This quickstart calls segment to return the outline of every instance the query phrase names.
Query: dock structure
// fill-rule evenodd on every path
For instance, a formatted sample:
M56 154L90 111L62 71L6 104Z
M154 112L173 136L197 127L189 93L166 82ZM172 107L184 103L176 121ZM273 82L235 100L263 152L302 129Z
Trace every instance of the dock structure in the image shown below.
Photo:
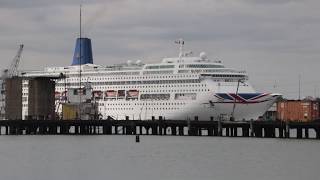
M163 120L160 118L157 120L147 120L143 121L139 120L129 120L128 118L125 120L0 120L0 135L160 135L183 136L211 136L234 137L246 137L269 138L286 138L309 139L320 139L320 122L291 122L269 121L244 121L240 122L228 121L200 121L194 120L190 121L182 120ZM312 131L313 136L309 135Z

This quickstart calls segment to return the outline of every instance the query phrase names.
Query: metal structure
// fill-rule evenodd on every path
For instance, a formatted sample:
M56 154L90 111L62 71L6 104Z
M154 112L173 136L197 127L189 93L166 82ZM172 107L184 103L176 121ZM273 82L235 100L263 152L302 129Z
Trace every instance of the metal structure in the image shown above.
M1 85L0 104L0 118L3 119L8 115L5 115L6 112L5 109L7 99L6 96L6 81L10 82L10 85L12 85L12 83L11 82L16 82L16 78L12 78L18 76L18 67L20 62L21 56L23 49L24 45L22 44L21 44L14 58L13 59L9 68L4 70L1 75ZM13 81L8 81L8 79L13 79L11 80ZM18 117L20 114L21 113L17 113ZM17 83L13 83L15 84ZM9 109L11 109L10 107Z
M20 77L14 77L10 78L7 78L5 81L5 119L12 120L14 120L21 119L22 115L22 78Z
M41 120L45 119L46 120L55 118L55 83L51 77L39 77L35 78L29 79L29 85L28 106L28 118Z
M18 72L17 70L20 62L21 56L23 49L24 45L22 43L19 47L18 51L16 55L12 61L9 69L8 70L7 74L7 78L12 78L10 77L18 76Z

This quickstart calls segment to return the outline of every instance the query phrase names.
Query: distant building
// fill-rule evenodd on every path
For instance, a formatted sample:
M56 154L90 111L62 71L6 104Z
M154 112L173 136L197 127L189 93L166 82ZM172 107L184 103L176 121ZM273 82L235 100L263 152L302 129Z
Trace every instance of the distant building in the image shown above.
M319 108L320 102L315 100L306 99L304 100L284 100L277 102L277 119L283 121L300 121L304 122L313 121L317 119L319 119Z

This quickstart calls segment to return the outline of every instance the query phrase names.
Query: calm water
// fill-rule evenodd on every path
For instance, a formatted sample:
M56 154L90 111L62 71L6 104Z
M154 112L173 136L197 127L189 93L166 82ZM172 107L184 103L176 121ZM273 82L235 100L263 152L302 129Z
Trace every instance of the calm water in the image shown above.
M320 174L320 141L312 140L292 140L270 139L240 138L200 137L141 136L141 143L135 143L135 136L0 136L0 159L0 179L11 180L92 180L98 179L123 180L127 179L134 180L151 180L175 179L188 180L209 179L266 180L302 180L319 180Z

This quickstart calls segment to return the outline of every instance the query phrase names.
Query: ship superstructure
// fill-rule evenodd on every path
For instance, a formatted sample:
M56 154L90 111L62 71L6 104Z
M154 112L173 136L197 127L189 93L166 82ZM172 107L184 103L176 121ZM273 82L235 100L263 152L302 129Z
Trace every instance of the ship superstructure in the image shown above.
M164 58L160 63L144 64L141 60L133 61L128 61L123 64L108 66L94 65L92 59L91 42L88 38L83 38L84 42L78 39L77 44L83 42L82 47L88 47L79 54L77 45L72 65L65 67L49 67L42 71L32 71L24 72L23 76L54 76L62 75L65 77L56 81L56 103L69 101L66 92L70 89L79 88L80 82L82 87L89 83L92 88L92 100L98 102L98 110L102 118L106 118L110 116L115 119L124 119L128 115L130 119L139 120L145 120L160 116L168 120L182 120L189 119L208 120L222 117L227 118L231 117L236 120L251 119L256 119L264 113L276 100L281 95L266 93L257 93L250 84L246 72L225 67L221 61L210 60L203 51L200 56L192 57L183 52L184 41L180 40L180 52L178 57L170 58ZM23 89L23 116L27 116L28 90L28 82L24 80ZM86 57L83 61L80 57ZM57 108L58 113L62 110ZM80 79L80 69L81 71L81 82ZM75 90L74 93L80 93Z

